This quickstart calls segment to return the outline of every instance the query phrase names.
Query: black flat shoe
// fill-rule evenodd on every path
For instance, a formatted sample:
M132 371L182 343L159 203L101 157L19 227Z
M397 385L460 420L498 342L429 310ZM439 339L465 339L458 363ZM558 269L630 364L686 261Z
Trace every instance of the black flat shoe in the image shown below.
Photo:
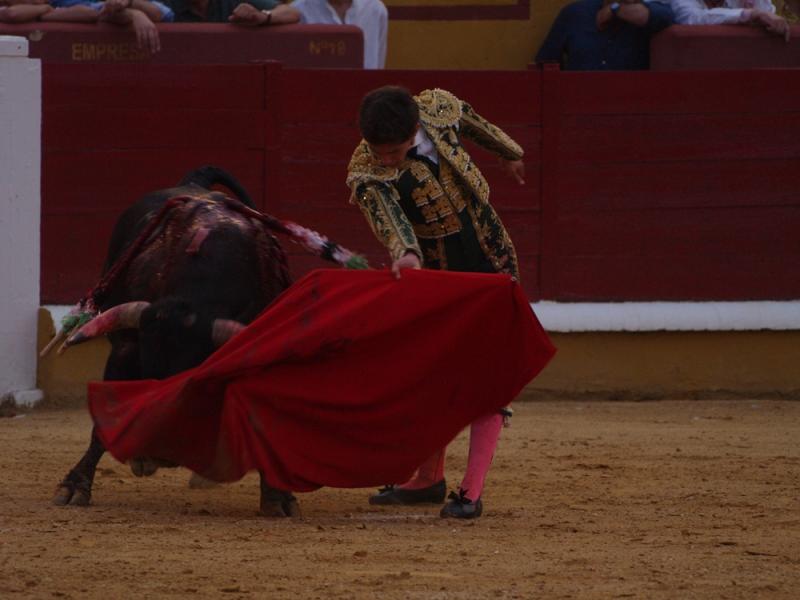
M441 504L444 500L446 492L446 484L444 479L428 487L419 489L403 489L390 484L379 490L377 494L370 496L369 500L369 504L376 505L407 505L425 503L432 503Z
M459 490L458 495L454 492L450 492L447 504L440 510L440 517L447 518L474 519L481 516L483 506L480 498L473 502L465 496L463 490Z

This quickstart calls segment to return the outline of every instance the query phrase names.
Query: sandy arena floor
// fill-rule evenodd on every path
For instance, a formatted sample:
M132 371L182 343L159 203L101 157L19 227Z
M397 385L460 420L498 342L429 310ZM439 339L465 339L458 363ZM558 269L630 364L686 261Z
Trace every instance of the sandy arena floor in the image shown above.
M258 486L255 474L234 485L207 490L189 490L187 470L161 470L152 478L136 480L127 467L105 456L97 473L93 508L60 508L49 504L54 486L84 452L91 424L85 411L40 411L0 420L0 598L385 598L638 598L647 599L724 598L799 598L800 591L800 403L761 400L720 402L580 403L574 402L518 404L513 426L505 431L484 496L485 516L476 522L441 520L436 506L384 509L367 505L368 490L324 490L299 496L305 517L297 520L268 520L257 516ZM450 446L447 471L453 486L463 470L467 442L463 435Z

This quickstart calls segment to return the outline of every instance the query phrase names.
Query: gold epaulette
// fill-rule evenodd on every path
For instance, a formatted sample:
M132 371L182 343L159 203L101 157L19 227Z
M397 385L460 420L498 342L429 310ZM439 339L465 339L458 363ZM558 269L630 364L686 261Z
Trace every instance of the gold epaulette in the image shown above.
M363 139L354 152L349 163L346 184L350 187L353 193L360 183L373 182L379 182L386 183L397 180L400 174L400 170L395 167L384 167L377 163L373 157L366 142Z
M462 102L450 92L437 88L432 90L423 90L415 99L420 111L420 121L425 125L437 128L443 128L455 126L462 117Z

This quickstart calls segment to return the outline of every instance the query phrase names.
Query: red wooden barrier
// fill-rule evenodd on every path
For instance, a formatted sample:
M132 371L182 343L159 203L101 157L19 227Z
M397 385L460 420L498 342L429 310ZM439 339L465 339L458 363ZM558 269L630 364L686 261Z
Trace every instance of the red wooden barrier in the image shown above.
M113 224L121 211L145 192L175 184L187 171L204 164L218 164L234 173L263 205L264 153L262 134L267 114L264 108L264 66L204 66L64 65L45 64L43 68L42 303L70 303L82 296L98 277Z
M698 25L675 25L663 30L651 40L651 70L736 70L762 68L800 68L800 25L791 26L791 41L787 44L783 38L768 33L760 28L735 25L702 26Z
M360 28L343 25L291 25L263 28L249 28L217 23L166 23L157 25L162 51L152 55L137 46L135 35L132 31L108 24L78 24L34 22L14 25L0 24L0 34L28 37L30 58L39 58L46 63L117 63L178 64L241 64L254 61L279 60L288 66L326 68L361 68L363 64L363 36Z
M491 156L475 148L475 157L492 185L492 200L510 230L520 255L525 289L531 297L564 300L681 300L776 299L800 297L800 279L795 272L800 250L800 84L800 71L616 73L562 73L556 69L503 72L443 72L285 69L273 64L228 66L44 65L42 302L72 303L97 279L111 225L121 209L149 190L171 185L187 171L202 164L217 164L239 176L263 210L315 228L349 247L365 252L376 266L387 262L357 208L349 205L344 170L357 139L356 112L362 93L381 84L400 83L414 90L437 86L453 91L521 142L526 151L527 186L518 187L502 174ZM295 275L323 264L290 247Z
M545 226L554 243L544 251L551 279L542 284L546 296L567 300L731 300L800 298L800 279L792 266L800 257L800 140L800 70L738 72L553 73L544 86L555 86L553 117L545 120L545 130L558 129L552 196L545 198L544 210L554 216ZM544 169L550 169L546 154Z

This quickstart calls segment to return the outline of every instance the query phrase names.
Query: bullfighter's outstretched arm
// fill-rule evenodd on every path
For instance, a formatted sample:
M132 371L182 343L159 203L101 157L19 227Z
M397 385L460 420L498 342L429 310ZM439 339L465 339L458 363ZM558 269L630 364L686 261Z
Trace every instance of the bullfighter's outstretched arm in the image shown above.
M462 101L462 115L459 123L461 134L499 157L501 167L514 179L521 185L525 184L524 177L524 166L522 159L524 153L520 145L501 129L480 116L468 103Z
M520 145L501 129L491 123L481 116L466 102L462 102L462 115L460 121L460 134L473 141L480 146L506 160L513 161L522 159L524 152Z

